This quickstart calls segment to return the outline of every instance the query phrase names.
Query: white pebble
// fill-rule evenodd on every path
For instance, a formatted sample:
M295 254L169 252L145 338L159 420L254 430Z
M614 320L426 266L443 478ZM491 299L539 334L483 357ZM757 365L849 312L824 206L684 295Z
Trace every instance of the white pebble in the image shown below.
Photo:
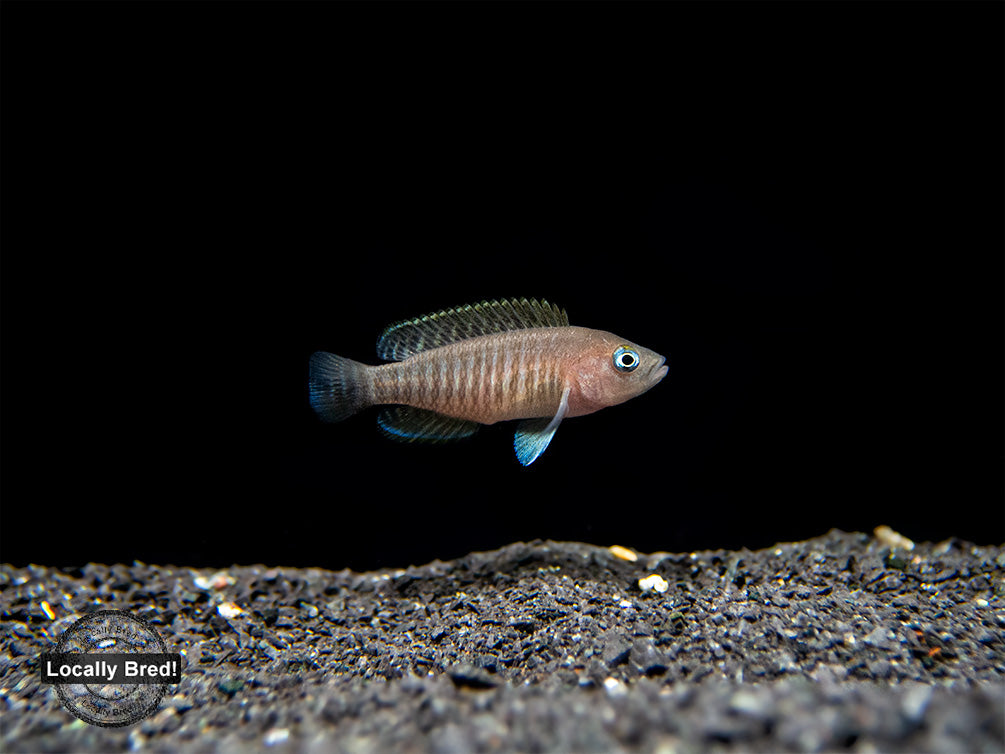
M283 743L288 740L290 733L289 728L273 728L266 732L264 736L263 741L266 746L272 746Z
M911 687L904 694L901 701L901 705L904 712L911 721L916 723L922 720L931 698L932 694L932 687L919 684Z
M227 571L219 571L209 576L200 574L195 576L193 580L197 587L204 590L213 589L222 589L237 582Z
M644 591L654 590L659 593L663 593L667 591L669 585L667 581L657 574L653 574L649 576L638 580L639 587Z
M610 696L624 696L627 692L627 687L619 680L609 676L603 683L605 689Z
M217 610L218 614L226 619L230 619L240 615L243 611L238 605L232 602L225 602L218 605Z

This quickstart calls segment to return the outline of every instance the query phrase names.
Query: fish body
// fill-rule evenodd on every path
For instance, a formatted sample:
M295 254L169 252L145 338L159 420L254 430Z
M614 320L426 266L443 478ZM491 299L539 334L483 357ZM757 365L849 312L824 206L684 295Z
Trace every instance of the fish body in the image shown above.
M563 418L585 415L624 402L650 389L668 373L663 356L608 332L569 325L565 312L545 302L511 299L447 310L390 326L378 342L378 354L392 363L371 366L323 352L313 354L310 366L311 404L326 421L339 421L370 405L384 406L378 418L379 426L392 438L407 440L443 440L471 435L479 425L521 419L514 443L519 461L527 466L544 451Z

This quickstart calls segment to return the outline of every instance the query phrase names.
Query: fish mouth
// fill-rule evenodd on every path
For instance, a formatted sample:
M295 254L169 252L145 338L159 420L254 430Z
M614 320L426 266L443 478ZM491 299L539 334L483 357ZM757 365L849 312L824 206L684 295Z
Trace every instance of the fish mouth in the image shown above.
M669 373L669 367L665 365L666 358L661 356L658 363L654 366L650 372L650 384L654 385L661 381Z

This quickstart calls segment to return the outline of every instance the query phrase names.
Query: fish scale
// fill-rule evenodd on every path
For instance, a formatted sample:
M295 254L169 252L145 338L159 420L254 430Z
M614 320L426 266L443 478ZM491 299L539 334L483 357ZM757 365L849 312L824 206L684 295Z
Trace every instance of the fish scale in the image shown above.
M555 341L550 333L527 331L480 337L443 347L435 352L423 352L405 361L378 366L372 377L373 403L405 404L454 417L488 423L520 417L529 409L537 416L552 415L557 407L561 392L557 384L558 372L555 365L544 359L544 351ZM505 358L508 351L515 354L519 374L517 390L506 389L513 376L505 369L513 360ZM460 388L450 391L451 384Z
M507 299L444 310L387 327L378 342L378 354L394 361L374 367L321 351L311 356L310 389L311 405L325 421L339 421L371 405L382 405L377 424L387 435L400 440L444 440L469 436L481 424L520 419L514 442L520 463L530 464L544 451L563 418L585 415L635 397L658 383L668 373L662 356L605 331L571 326L563 309L531 299Z

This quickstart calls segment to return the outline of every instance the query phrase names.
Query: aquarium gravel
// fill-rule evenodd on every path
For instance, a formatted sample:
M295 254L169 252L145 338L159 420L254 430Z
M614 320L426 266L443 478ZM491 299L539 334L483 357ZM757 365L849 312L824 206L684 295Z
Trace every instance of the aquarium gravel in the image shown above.
M70 572L42 566L0 567L0 728L3 751L310 752L666 752L765 751L1002 752L1005 746L1005 549L951 540L933 545L833 530L822 537L756 550L648 554L578 543L534 541L427 565L365 573L251 565L215 571L172 566L91 564ZM52 687L39 684L39 657L80 616L100 609L122 609L147 620L183 659L182 682L169 688L156 713L127 728L100 728L78 721L63 709Z

